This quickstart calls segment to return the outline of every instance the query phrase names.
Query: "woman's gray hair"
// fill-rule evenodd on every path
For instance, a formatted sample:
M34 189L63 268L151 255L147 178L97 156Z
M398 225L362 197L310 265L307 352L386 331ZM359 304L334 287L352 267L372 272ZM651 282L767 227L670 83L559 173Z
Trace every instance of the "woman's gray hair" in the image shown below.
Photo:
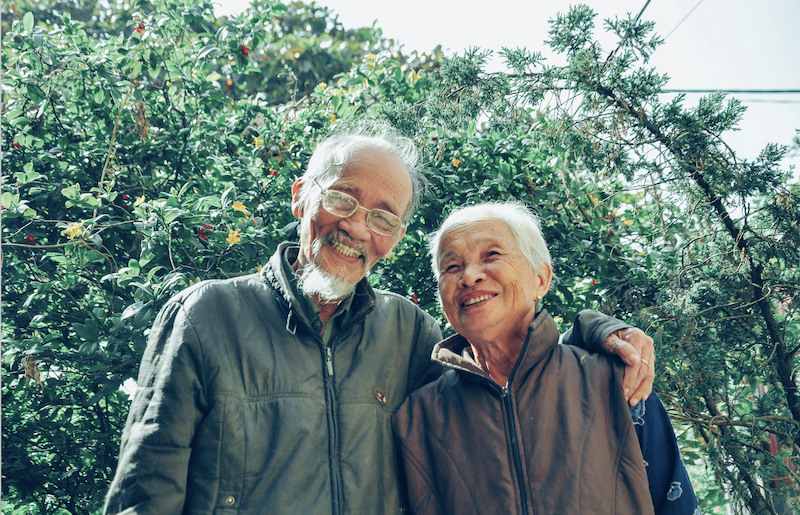
M333 184L341 175L356 151L366 148L381 150L395 156L401 161L408 172L412 185L411 201L405 213L400 216L407 224L419 205L422 194L423 180L419 168L419 152L414 142L384 122L366 119L341 126L317 145L309 161L303 178L314 178L324 189ZM316 193L313 188L300 188L299 198L301 205L306 206Z
M432 260L432 266L435 277L439 279L439 267L440 243L442 239L449 231L470 223L482 221L497 221L505 223L509 228L514 238L515 244L528 261L533 270L539 272L546 265L551 267L551 258L547 245L542 236L539 218L529 210L526 205L518 201L489 202L462 207L451 212L438 229L429 236L429 250Z

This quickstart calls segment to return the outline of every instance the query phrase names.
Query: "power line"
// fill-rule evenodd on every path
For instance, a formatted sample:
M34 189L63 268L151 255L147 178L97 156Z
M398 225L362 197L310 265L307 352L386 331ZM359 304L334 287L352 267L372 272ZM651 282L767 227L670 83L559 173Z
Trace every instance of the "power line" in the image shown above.
M664 89L662 93L715 93L717 92L733 94L800 94L800 89L775 90L763 89L750 90L748 89Z
M651 0L647 0L642 8L636 17L634 21L634 25L635 24L637 23L644 12L645 10L648 6ZM702 3L703 0L701 0Z
M664 41L673 33L674 33L677 28L695 11L704 0L700 0L679 23L664 37Z

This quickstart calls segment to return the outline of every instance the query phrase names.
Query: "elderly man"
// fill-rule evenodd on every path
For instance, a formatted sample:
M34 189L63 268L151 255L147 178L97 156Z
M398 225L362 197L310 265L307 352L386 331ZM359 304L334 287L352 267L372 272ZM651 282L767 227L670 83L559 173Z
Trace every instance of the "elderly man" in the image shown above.
M415 515L568 514L692 515L700 512L666 412L655 394L631 410L623 395L621 367L606 355L588 355L584 350L561 344L555 322L540 304L552 281L550 255L539 228L538 220L520 203L488 203L465 207L451 214L430 240L432 262L445 315L458 334L436 345L432 359L449 369L438 379L413 393L393 417L411 514Z
M389 255L402 236L421 194L414 143L384 126L372 125L331 136L317 146L304 175L293 184L292 211L301 220L299 245L284 242L259 274L230 280L201 282L172 298L156 319L141 366L137 389L123 436L118 469L107 498L106 513L380 514L401 512L391 418L410 392L436 378L441 370L430 362L431 350L442 335L435 321L410 301L391 293L373 290L364 277L379 259ZM627 326L612 319L590 314L575 340L593 339L595 345L620 341L611 333ZM651 381L632 387L632 402L647 396ZM619 347L635 364L639 357L627 342ZM642 332L633 329L629 339L643 341Z

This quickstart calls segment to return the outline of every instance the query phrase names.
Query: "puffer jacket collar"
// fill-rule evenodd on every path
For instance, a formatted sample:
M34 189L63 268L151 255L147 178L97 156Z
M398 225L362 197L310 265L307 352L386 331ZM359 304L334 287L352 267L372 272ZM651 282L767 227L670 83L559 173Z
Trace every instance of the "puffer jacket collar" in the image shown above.
M525 343L514 367L509 377L509 384L511 384L516 375L525 375L538 363L549 355L558 343L560 335L554 320L546 310L541 310L529 327ZM462 373L468 378L473 379L483 378L491 379L488 373L479 366L472 355L470 344L463 336L457 334L438 343L434 348L432 355L433 361Z
M294 294L289 282L291 278L287 277L282 266L282 262L287 253L297 248L298 244L290 242L284 242L279 245L278 249L261 271L261 275L275 292L277 296L283 300L282 305L286 315L286 330L292 334L295 334L298 324L302 324L305 328L311 328L312 324L302 309L302 305ZM362 318L377 305L377 295L365 277L357 285L352 307L353 313L350 322L354 322Z

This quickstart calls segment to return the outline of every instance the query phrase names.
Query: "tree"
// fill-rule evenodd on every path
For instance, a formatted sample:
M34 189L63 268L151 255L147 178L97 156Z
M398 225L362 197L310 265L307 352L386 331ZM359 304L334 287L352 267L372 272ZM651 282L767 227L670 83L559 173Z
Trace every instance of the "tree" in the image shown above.
M704 509L729 502L738 512L781 513L786 484L794 485L799 418L794 370L800 330L797 317L798 187L777 164L786 149L770 145L756 161L739 160L720 137L744 115L740 103L714 94L687 108L680 97L664 102L660 93L667 78L640 66L658 46L652 24L633 19L607 21L606 27L619 35L619 47L605 54L593 37L594 13L580 6L554 19L549 44L566 58L565 66L546 66L539 54L523 49L505 49L509 72L487 74L482 69L487 53L474 49L457 56L404 56L375 28L347 31L322 6L257 2L244 16L216 19L209 3L166 0L123 7L101 24L93 15L71 15L89 5L66 6L60 17L46 10L24 13L4 29L2 217L3 269L3 513L97 513L114 469L129 398L121 386L134 379L152 317L171 294L198 280L229 277L257 270L281 240L292 239L296 224L289 210L290 186L329 127L357 117L382 117L415 139L426 157L429 192L397 250L369 276L372 283L407 296L442 320L424 240L453 206L481 200L516 198L530 203L541 215L559 281L544 303L557 320L568 322L579 309L595 306L649 329L658 338L658 390L680 427L684 456L706 465L719 487L699 485Z

